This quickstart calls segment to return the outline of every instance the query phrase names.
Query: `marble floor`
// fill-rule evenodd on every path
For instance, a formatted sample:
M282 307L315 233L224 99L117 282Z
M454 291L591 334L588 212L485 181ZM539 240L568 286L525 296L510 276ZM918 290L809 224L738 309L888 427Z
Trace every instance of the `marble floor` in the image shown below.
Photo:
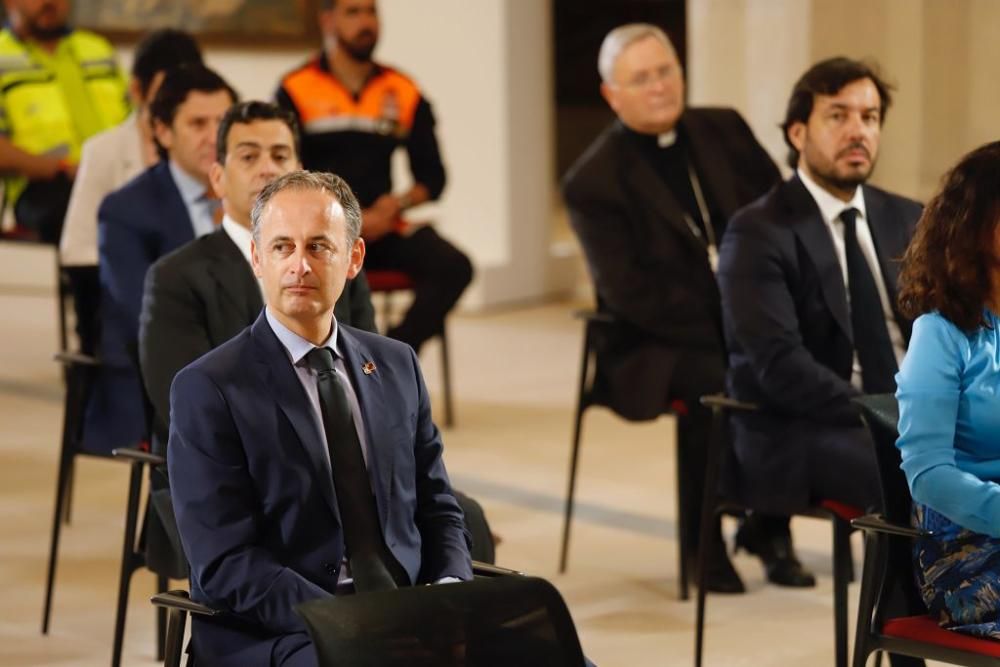
M668 419L640 425L626 423L598 408L586 416L578 492L579 502L567 575L558 575L557 558L582 331L571 311L582 304L555 303L490 313L456 315L450 322L457 424L445 433L446 461L455 485L481 501L495 530L503 539L497 563L551 579L566 598L588 655L599 665L659 666L692 664L694 603L678 601L676 576L673 424ZM50 360L58 342L49 254L0 253L0 457L0 664L6 667L100 665L109 663L127 477L125 465L101 460L80 460L71 523L63 532L50 635L39 633L62 407L62 389L57 366ZM801 557L819 576L816 589L788 590L766 585L758 561L741 554L734 560L748 587L747 595L709 597L706 665L752 666L833 665L830 531L828 523L803 519L793 525ZM148 599L154 588L153 577L141 571L133 580L125 642L125 665L153 665L154 614ZM422 359L431 393L440 400L439 350L431 343ZM852 586L852 610L858 587Z

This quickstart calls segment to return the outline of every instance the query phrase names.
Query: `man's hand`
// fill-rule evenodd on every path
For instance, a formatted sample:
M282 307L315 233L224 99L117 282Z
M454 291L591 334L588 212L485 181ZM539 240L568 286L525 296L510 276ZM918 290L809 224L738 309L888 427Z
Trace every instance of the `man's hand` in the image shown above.
M399 217L400 211L398 200L391 194L381 195L369 208L362 210L363 220L362 236L367 241L374 241L393 231Z

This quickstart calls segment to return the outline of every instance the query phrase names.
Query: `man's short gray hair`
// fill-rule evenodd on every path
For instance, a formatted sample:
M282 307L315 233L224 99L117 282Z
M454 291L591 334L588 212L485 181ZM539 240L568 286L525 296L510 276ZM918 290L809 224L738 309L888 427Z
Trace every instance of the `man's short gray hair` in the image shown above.
M271 182L257 196L251 214L251 230L255 242L259 247L263 212L275 195L286 190L311 190L328 192L341 206L345 216L348 247L351 247L360 236L362 224L362 217L360 205L348 184L340 177L331 173L299 170L284 175Z
M616 61L622 52L630 45L647 37L654 37L672 51L675 50L668 36L662 29L655 25L647 23L631 23L614 28L605 37L600 48L598 59L598 68L602 81L606 83L613 83L613 72Z

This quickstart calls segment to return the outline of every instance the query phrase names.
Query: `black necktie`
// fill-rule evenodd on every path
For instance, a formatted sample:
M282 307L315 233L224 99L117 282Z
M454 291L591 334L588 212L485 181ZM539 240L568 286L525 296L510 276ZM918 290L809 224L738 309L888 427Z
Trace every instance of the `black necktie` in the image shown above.
M850 309L855 348L861 368L863 390L867 393L885 393L894 392L896 388L894 376L898 369L891 342L886 325L885 315L874 278L869 265L862 252L857 238L856 227L857 210L849 207L841 213L840 218L844 225L844 239L850 301Z
M308 365L316 371L322 418L330 456L335 490L342 523L349 562L356 590L363 592L394 589L396 584L386 565L391 564L397 570L401 569L384 544L376 507L354 420L342 382L334 370L333 356L329 348L315 348L305 356Z

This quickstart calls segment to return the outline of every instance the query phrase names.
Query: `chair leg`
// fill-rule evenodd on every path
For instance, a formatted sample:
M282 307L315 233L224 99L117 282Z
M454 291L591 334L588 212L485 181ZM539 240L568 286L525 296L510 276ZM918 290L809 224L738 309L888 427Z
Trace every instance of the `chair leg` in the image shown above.
M163 661L165 654L165 646L167 630L167 616L166 609L162 607L157 607L156 612L157 632L156 661ZM169 586L169 582L167 577L163 575L157 575L157 593L163 593L167 592Z
M683 472L688 467L682 463L685 454L678 441L676 457L677 519L676 523L678 547L679 599L686 602L689 598L689 586L688 555L691 551L688 543L689 525L688 527L690 509L685 503L688 493L687 487L688 483Z
M187 616L187 612L178 609L171 608L167 615L168 620L167 624L165 646L166 650L164 660L164 667L180 667L181 660L183 652L183 642Z
M835 516L832 521L833 525L833 574L835 661L836 667L847 667L847 642L848 624L847 599L851 565L850 534L851 530L849 522Z
M576 479L583 414L586 408L587 391L587 385L589 369L591 334L589 324L585 330L577 403L575 416L568 484L565 507L564 520L559 569L559 573L565 573L567 567L570 530L574 505Z
M131 467L120 571L119 584L112 653L112 667L120 667L131 577L137 567L136 538L142 480L143 463L133 462Z
M582 403L578 403L575 417L567 493L564 512L564 520L560 558L559 573L566 573L568 558L568 549L570 537L570 530L574 508L575 488L578 465L579 448L584 408Z
M43 607L42 634L48 634L54 585L54 581L61 530L72 473L73 461L73 454L71 450L71 445L68 441L69 436L64 432L55 493L51 537L47 572L45 597Z
M449 352L446 329L443 325L439 336L441 347L442 377L444 396L444 423L446 427L450 429L454 426L450 366Z
M719 499L717 494L721 448L725 432L725 423L726 415L722 407L713 407L711 428L700 522L701 520L698 550L696 622L695 641L695 667L701 667L703 656L705 610L706 604L706 566L710 549L718 546L713 543L720 531L714 530L714 524L722 519L717 508Z
M71 460L69 466L66 482L67 491L63 502L62 515L64 524L70 525L71 521L72 507L74 492L75 471L76 469L75 460Z

